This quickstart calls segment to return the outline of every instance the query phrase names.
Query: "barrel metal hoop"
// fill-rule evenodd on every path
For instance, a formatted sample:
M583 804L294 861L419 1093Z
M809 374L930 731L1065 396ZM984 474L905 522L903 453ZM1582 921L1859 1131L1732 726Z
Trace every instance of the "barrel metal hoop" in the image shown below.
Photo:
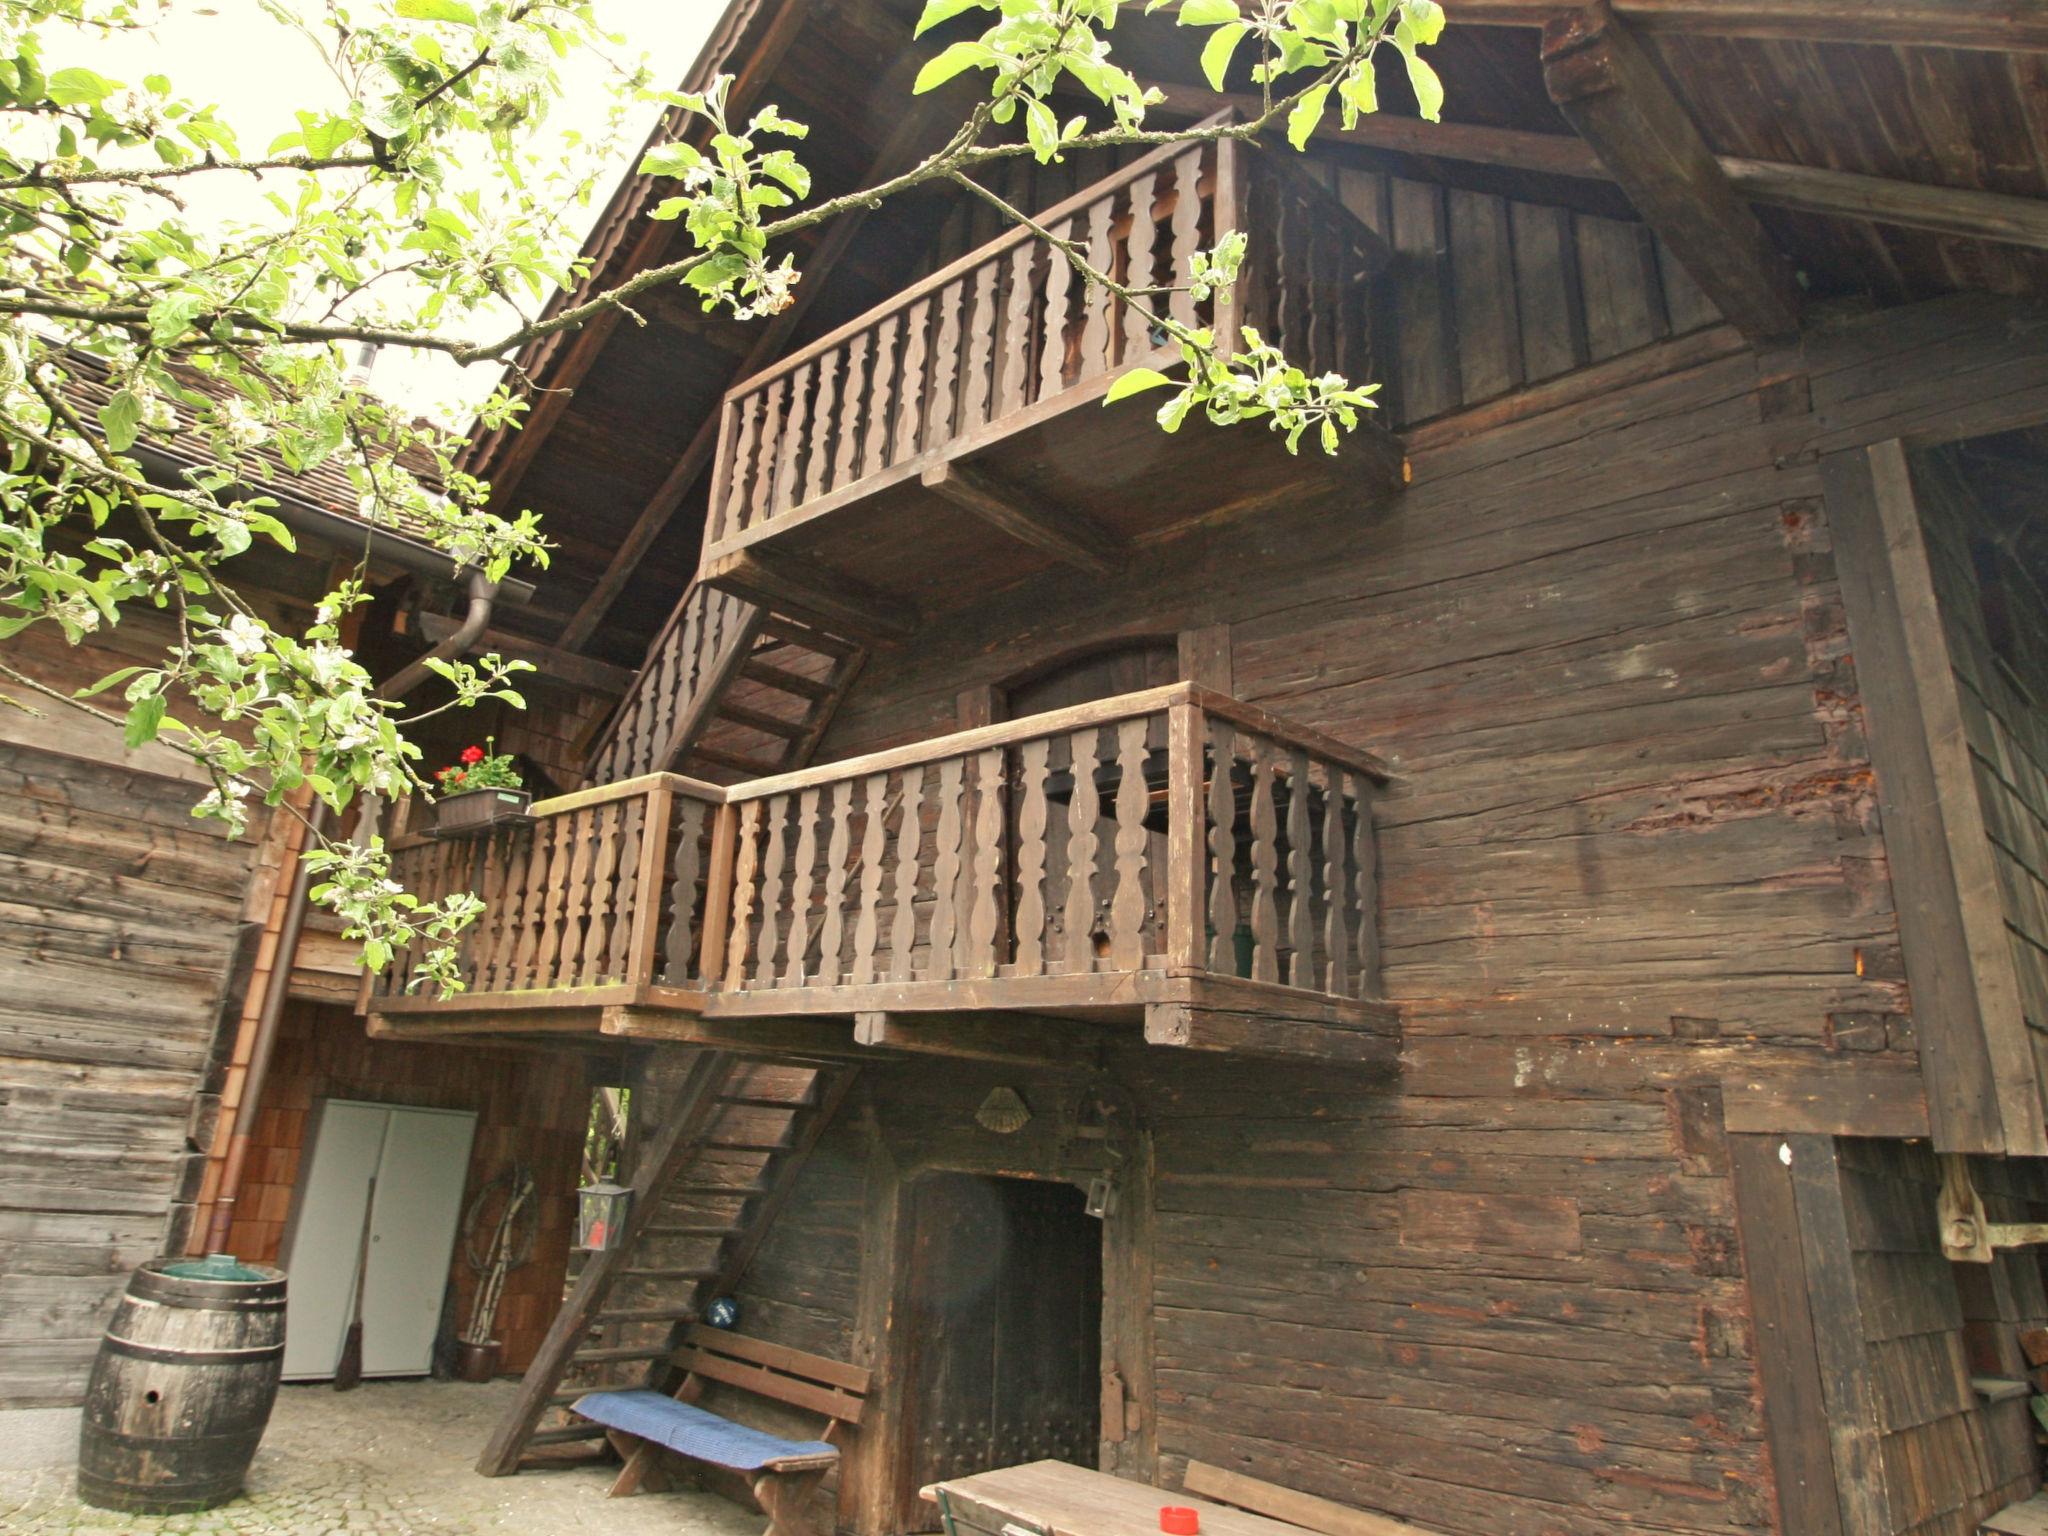
M283 1342L250 1348L198 1351L147 1345L109 1333L102 1339L105 1352L142 1360L174 1364L223 1364L254 1363L262 1360L282 1357L284 1350Z

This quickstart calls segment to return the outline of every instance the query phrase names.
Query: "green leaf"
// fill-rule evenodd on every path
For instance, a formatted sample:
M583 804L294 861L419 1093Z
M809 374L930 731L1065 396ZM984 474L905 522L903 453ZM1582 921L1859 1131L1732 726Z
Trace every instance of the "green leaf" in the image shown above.
M130 750L136 749L156 739L163 722L168 703L162 694L155 694L136 702L130 709L126 720L125 743Z
M1330 86L1326 83L1315 86L1305 93L1289 113L1287 125L1287 137L1292 147L1298 151L1303 150L1324 114Z
M143 406L138 396L131 390L125 388L116 392L98 412L98 418L107 437L108 446L116 452L126 452L136 442L143 416Z
M1160 371L1147 367L1134 367L1121 374L1112 384L1106 393L1103 402L1106 406L1145 390L1172 385L1174 381Z
M1040 163L1050 162L1056 155L1059 145L1059 129L1057 121L1049 107L1044 103L1035 99L1027 99L1025 104L1027 139Z
M1445 95L1443 86L1434 69L1411 48L1403 48L1402 52L1421 116L1431 122L1439 121Z
M970 9L985 6L987 0L929 0L917 23L913 36L920 37L928 30Z
M81 66L60 70L49 78L46 88L47 97L54 103L66 106L95 105L119 88L117 83Z
M1217 28L1203 48L1200 61L1205 76L1213 90L1220 93L1224 90L1229 65L1240 42L1251 29L1247 23L1233 22Z
M1235 0L1184 0L1177 16L1177 26L1215 26L1239 21L1242 15Z
M85 688L76 691L73 697L82 698L92 697L131 677L148 670L142 666L130 666L111 673Z
M999 66L1000 58L993 49L980 42L963 41L954 43L923 66L913 83L913 94L922 94L943 84L969 68Z
M473 25L477 22L476 12L469 6L458 0L397 0L395 10L397 15L405 19L461 23Z

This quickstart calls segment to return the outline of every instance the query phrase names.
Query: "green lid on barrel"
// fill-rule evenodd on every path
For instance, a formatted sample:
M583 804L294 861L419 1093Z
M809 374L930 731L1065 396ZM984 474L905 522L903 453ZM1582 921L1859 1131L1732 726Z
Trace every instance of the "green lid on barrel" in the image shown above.
M160 1271L169 1278L227 1282L255 1282L272 1278L271 1272L242 1264L230 1253L214 1253L201 1260L189 1260L166 1266Z

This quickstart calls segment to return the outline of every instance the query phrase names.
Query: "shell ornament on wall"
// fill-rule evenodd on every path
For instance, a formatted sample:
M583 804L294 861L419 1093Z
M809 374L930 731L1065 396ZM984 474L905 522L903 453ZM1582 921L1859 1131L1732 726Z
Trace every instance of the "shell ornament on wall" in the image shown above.
M1021 1130L1031 1119L1030 1110L1016 1090L1006 1087L998 1087L990 1092L975 1113L976 1122L983 1128L995 1134L1008 1135Z

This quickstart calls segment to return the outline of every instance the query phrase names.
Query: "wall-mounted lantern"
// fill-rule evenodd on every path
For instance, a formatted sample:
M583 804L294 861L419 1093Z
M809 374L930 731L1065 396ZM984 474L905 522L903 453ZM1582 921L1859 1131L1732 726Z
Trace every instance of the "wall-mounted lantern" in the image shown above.
M578 1188L577 1247L588 1251L604 1251L617 1248L623 1241L631 1200L629 1189L607 1181L601 1181Z

